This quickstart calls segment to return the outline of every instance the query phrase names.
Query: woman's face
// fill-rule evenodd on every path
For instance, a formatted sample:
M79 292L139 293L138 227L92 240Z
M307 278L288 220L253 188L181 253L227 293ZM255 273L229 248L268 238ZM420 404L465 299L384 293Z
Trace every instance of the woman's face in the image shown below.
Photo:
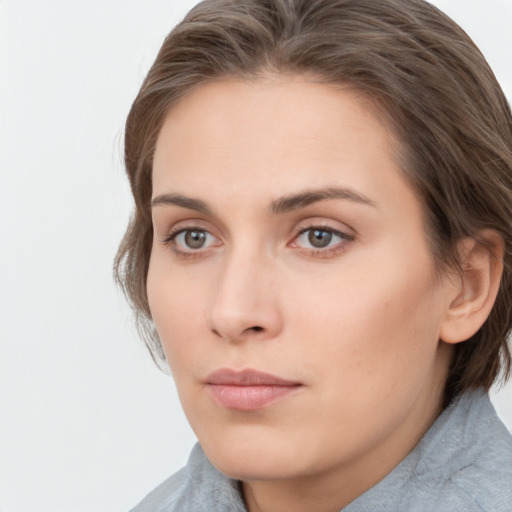
M437 415L450 352L438 335L453 294L448 279L435 277L434 264L427 245L420 203L400 173L394 154L394 136L365 100L355 92L311 82L299 77L276 76L253 82L230 80L202 85L187 95L167 116L157 142L153 170L153 207L154 237L148 279L148 294L151 311L187 417L209 458L225 474L248 481L303 478L349 471L356 483L366 479L378 480L408 453Z

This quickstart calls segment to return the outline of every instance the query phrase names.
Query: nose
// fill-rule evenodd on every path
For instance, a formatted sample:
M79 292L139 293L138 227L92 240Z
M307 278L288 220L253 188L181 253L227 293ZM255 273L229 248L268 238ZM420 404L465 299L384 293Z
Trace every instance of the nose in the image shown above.
M220 273L217 289L209 313L209 327L214 334L230 342L239 342L249 338L268 339L276 337L282 329L282 319L278 301L278 292L271 259L267 259L247 256L247 252L240 251L230 255L226 260Z

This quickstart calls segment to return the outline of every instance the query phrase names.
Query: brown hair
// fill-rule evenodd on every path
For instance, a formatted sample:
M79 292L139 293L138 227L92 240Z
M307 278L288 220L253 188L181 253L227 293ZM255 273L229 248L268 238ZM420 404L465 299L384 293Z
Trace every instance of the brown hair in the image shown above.
M269 72L309 74L328 84L347 84L370 96L386 112L401 143L403 172L423 203L430 246L439 268L458 267L456 243L467 236L477 237L483 229L490 228L499 232L505 241L504 270L498 296L490 315L480 330L468 341L457 344L446 384L445 403L466 390L480 386L489 389L501 374L504 379L510 374L511 358L507 337L511 326L512 198L512 116L505 97L485 59L464 31L444 14L423 0L206 0L195 7L167 37L134 102L126 122L125 139L125 165L135 202L135 209L115 261L115 276L133 306L141 332L156 362L164 358L152 321L147 298L146 283L152 240L152 225L150 213L152 158L158 134L168 109L193 88L203 83L228 76L252 79Z

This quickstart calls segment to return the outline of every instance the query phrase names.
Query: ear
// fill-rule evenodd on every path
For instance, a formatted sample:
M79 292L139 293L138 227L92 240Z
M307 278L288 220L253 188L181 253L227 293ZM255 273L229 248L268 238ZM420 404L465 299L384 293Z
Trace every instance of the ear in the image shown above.
M503 239L499 233L493 230L485 230L479 233L478 239L483 240L485 244L469 237L462 240L458 247L462 271L453 282L453 292L449 300L449 305L442 323L440 331L440 339L446 343L455 344L469 339L477 332L487 319L493 307L499 288L503 267L504 243Z

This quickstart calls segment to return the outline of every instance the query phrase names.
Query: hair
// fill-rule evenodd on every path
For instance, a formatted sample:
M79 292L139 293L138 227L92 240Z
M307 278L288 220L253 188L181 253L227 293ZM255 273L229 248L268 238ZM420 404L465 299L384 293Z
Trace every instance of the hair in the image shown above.
M491 69L474 43L458 25L432 5L422 0L206 0L194 7L166 38L131 108L125 126L125 165L135 203L133 214L115 260L115 277L132 305L140 332L156 363L166 360L149 309L146 285L153 234L150 207L152 188L152 160L157 138L167 112L186 94L201 84L230 77L251 80L273 73L309 75L327 84L348 85L369 97L385 112L400 143L402 172L422 202L429 245L438 269L460 268L457 246L462 238L473 237L492 248L480 235L485 228L497 231L504 240L503 272L498 295L490 315L477 333L465 342L456 344L445 386L444 405L467 390L482 386L487 390L501 377L504 382L511 372L511 356L507 341L511 323L512 235L512 118L509 105Z

